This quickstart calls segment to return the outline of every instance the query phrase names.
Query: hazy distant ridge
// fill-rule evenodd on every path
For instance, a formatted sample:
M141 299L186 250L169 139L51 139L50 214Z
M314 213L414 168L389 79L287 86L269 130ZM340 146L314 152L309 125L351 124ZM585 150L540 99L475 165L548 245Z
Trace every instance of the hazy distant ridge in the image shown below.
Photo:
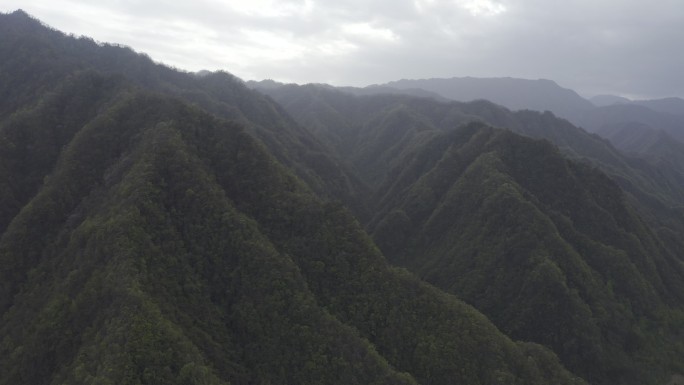
M416 80L398 80L384 85L400 89L413 88L418 88L437 93L447 98L458 101L468 101L480 99L485 99L514 110L528 109L542 111L548 110L561 117L568 118L575 116L578 112L594 108L592 103L578 95L575 91L561 87L553 81L544 79L532 80L505 77L501 78L454 77L446 79L437 78Z

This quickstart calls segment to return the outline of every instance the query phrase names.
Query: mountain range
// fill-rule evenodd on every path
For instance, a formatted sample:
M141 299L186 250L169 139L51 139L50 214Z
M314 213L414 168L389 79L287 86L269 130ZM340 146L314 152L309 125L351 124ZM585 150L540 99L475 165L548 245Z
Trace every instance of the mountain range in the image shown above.
M0 334L0 384L452 384L663 384L684 372L684 194L681 162L648 158L649 149L635 148L628 154L610 142L548 112L517 111L483 100L465 102L408 81L361 89L243 81L225 72L188 73L169 68L127 48L64 35L21 11L0 15ZM553 82L541 81L530 89L554 89ZM590 102L562 106L573 113ZM567 101L578 95L562 91ZM495 95L509 95L493 86Z
M400 94L427 97L442 101L450 100L464 102L487 100L512 110L550 111L555 115L589 131L598 133L619 145L625 141L618 139L614 141L611 135L607 135L606 131L614 132L616 126L632 125L632 132L635 123L643 125L650 129L641 131L639 135L649 135L649 140L653 141L657 138L648 134L653 131L664 131L680 142L684 142L684 99L673 97L659 99L635 100L613 95L598 95L586 100L573 90L562 87L550 80L543 79L533 80L514 78L476 78L470 77L458 78L454 77L413 80L406 79L362 88L346 87L336 88L356 95L391 94ZM266 83L248 82L253 87L263 89ZM658 152L642 153L647 157ZM273 82L271 87L277 87L277 83ZM620 148L627 151L634 150L629 148Z

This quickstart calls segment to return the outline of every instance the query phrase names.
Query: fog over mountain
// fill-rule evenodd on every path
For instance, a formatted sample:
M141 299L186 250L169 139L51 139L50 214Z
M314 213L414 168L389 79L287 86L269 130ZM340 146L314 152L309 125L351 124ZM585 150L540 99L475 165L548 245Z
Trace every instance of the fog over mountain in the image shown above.
M158 47L167 53L201 50L237 70L316 77L339 70L340 79L374 79L373 86L359 87L246 80L227 71L181 71L124 45L66 34L22 10L0 14L0 385L30 384L299 385L547 385L681 385L684 376L684 102L681 98L638 98L615 90L623 86L636 90L639 83L616 83L592 103L560 80L529 80L547 76L539 66L535 77L416 77L387 83L382 79L417 68L429 70L497 48L512 59L494 62L515 72L520 59L493 37L483 46L474 19L495 29L522 30L512 19L547 27L547 5L500 0L370 2L323 4L261 1L222 5L205 1L161 6L122 1L105 5L59 4L74 15L154 46L158 38L174 37ZM678 16L675 9L605 2L624 11L617 17L600 17L603 27L634 21L629 15L653 16L665 31ZM601 37L614 42L621 34L586 30L572 35L559 20L536 44L553 38L567 46L568 38ZM554 8L571 22L578 9L605 11L579 2ZM28 2L27 6L59 17L54 3ZM525 60L548 64L558 58L529 54ZM406 52L431 54L431 61L411 60ZM334 24L377 14L371 21ZM321 52L336 59L335 63L320 62ZM658 85L657 78L643 77L644 84ZM390 43L395 61L385 61ZM585 14L586 27L599 20ZM278 25L277 36L264 32ZM208 59L198 54L185 62ZM638 25L650 30L651 19Z
M663 142L663 136L659 132L667 133L666 136L672 140L684 142L684 99L673 97L657 99L635 100L613 95L597 95L589 100L582 97L573 90L562 87L550 80L531 80L515 78L454 78L405 79L363 88L337 88L340 90L358 95L381 94L400 94L426 97L441 101L448 100L465 102L479 100L488 100L514 111L521 110L548 111L588 131L597 133L613 141L615 145L626 151L633 152L635 147L625 144L636 141ZM277 83L252 83L257 87L263 88L269 84L276 87ZM641 149L656 147L643 145L637 147ZM629 139L625 139L626 132L630 134Z
M598 107L607 106L618 104L630 103L632 101L629 99L624 97L613 95L596 95L589 99L594 105Z
M271 79L300 83L329 83L340 86L362 86L402 79L448 78L453 76L539 78L550 79L583 95L612 94L638 99L648 99L672 96L684 97L684 77L680 76L684 63L684 52L681 48L681 27L684 23L684 9L678 1L658 0L647 2L639 0L621 0L554 2L538 0L341 0L333 2L314 0L192 1L169 0L162 3L125 1L98 2L35 0L4 0L0 6L0 11L8 12L21 8L48 24L67 32L131 46L163 62L185 70L226 70L244 79Z
M463 78L413 80L402 80L390 82L387 86L403 89L410 88L417 88L435 92L454 101L469 101L481 99L488 100L514 110L528 109L540 111L551 111L564 118L571 118L580 113L593 108L592 103L578 95L575 91L563 88L551 80L530 80L511 78L477 78L467 77Z

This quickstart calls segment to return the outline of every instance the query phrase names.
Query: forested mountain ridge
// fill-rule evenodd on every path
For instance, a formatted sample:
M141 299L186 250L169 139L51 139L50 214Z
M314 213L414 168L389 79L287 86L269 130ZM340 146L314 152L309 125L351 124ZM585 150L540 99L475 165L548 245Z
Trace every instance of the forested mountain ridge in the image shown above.
M61 155L53 173L34 199L24 206L0 239L0 257L3 263L2 282L3 383L102 382L127 383L176 383L327 382L320 370L363 383L386 377L391 382L410 381L409 376L402 380L349 329L316 307L291 260L280 255L259 232L254 222L236 210L198 155L187 138L196 135L220 151L259 159L262 150L236 126L220 122L173 101L137 94L127 95L80 130ZM369 352L370 358L359 360L359 369L350 368L339 358L337 374L331 363L319 362L320 368L304 366L315 357L314 351L328 349L342 356L358 349ZM291 349L298 342L309 342L305 359Z
M642 191L649 190L649 185L657 185L657 190L667 190L669 185L677 185L676 191L681 190L684 169L678 165L660 161L662 157L659 147L643 146L636 153L633 147L624 147L624 135L619 138L606 133L614 133L621 127L627 128L625 135L638 134L638 139L651 144L660 140L656 132L665 131L675 142L675 146L681 144L684 131L684 101L679 98L669 98L650 100L633 100L607 95L602 95L592 98L596 105L581 97L571 90L565 89L550 81L507 78L452 78L446 79L402 80L384 85L361 88L339 87L334 89L355 95L400 94L427 97L441 101L454 100L464 102L486 99L507 107L519 114L526 110L541 112L549 111L556 115L567 119L575 125L614 141L613 145L650 165L637 165L621 166L609 165L612 169L606 171L612 174L618 174ZM261 88L268 94L280 93L293 86L270 81L271 83L249 82L250 87ZM567 148L566 144L548 136L554 130L546 130L546 133L532 134L537 137L546 137L561 147ZM573 144L575 149L587 146L596 147L596 138ZM644 167L652 169L639 171L637 175L625 175L625 171L631 172ZM663 174L661 181L646 181L657 174ZM649 129L641 131L637 134L634 130L637 124ZM555 120L557 125L558 119L547 119L546 125ZM622 184L635 194L633 187ZM329 89L334 88L326 85L315 85ZM519 130L507 125L502 125L508 129ZM606 148L597 151L606 153ZM670 206L677 201L669 201ZM522 131L527 135L531 133Z
M683 295L682 244L677 238L682 222L676 211L653 212L640 187L668 186L667 179L643 162L624 156L604 140L551 115L528 111L511 112L488 102L450 103L392 95L357 97L315 85L300 86L290 85L264 90L352 164L375 190L371 205L375 216L366 226L389 260L404 266L439 287L457 294L486 313L503 331L553 347L568 367L597 383L647 382L658 361L678 365L682 351L680 327ZM666 198L655 206L662 208L682 195L681 185L671 184L671 190L656 188L652 192ZM554 141L561 149L481 125L483 121L530 136ZM640 212L659 218L646 225L631 205L637 204ZM669 215L676 216L674 227L660 226L670 220ZM630 199L615 182L632 189ZM651 360L638 357L657 357L668 344L670 352ZM611 173L613 181L587 163ZM662 338L660 327L667 328L671 337ZM559 151L583 164L564 160Z
M486 101L450 103L404 95L355 96L322 86L274 86L267 96L246 88L242 81L226 73L187 74L159 65L129 49L66 36L19 12L0 16L0 93L0 383L355 384L583 384L664 384L671 374L684 372L684 269L681 219L671 209L681 191L675 180L623 155L602 140L548 113L513 112ZM639 194L651 197L664 211L654 211ZM492 125L555 143L527 138Z
M415 384L581 384L585 381L565 369L552 351L531 342L513 342L475 308L397 268L391 267L348 209L328 200L343 196L332 187L344 168L335 166L311 170L305 156L326 148L267 98L247 90L234 78L221 74L200 78L172 71L126 49L63 36L20 12L0 16L2 74L14 82L12 87L2 82L2 115L0 119L0 220L0 384L110 383L115 384ZM321 159L314 159L317 166L327 166Z
M527 136L546 139L557 145L566 156L597 165L614 179L641 204L664 211L684 206L684 169L663 164L650 164L642 159L626 156L616 149L606 140L594 134L589 133L550 113L542 113L526 110L514 112L487 101L441 103L434 100L397 95L374 95L358 97L326 87L315 85L283 85L261 89L285 107L299 123L307 127L330 147L337 150L338 155L355 166L367 184L380 184L400 149L413 146L438 131L450 130L459 125L473 121L483 121L491 125L508 129Z
M5 117L18 108L36 103L46 91L58 86L67 77L78 71L94 70L104 74L125 74L128 81L152 91L169 94L198 105L217 116L242 122L246 128L266 144L274 156L292 168L315 192L343 201L358 213L365 211L358 204L358 195L366 192L365 187L339 163L328 155L329 151L310 133L294 122L282 108L267 97L246 87L241 80L225 72L216 72L203 76L182 72L153 62L148 56L137 53L128 48L106 43L100 44L86 37L74 38L45 26L22 11L2 15L0 27L3 39L0 43L0 54L4 59L0 64L0 74L8 79L0 83L0 117Z
M531 80L511 78L469 78L402 80L375 87L365 87L366 93L371 93L375 89L399 89L403 91L421 89L428 93L435 93L439 96L452 100L466 102L483 98L513 110L531 110L541 112L549 111L588 131L602 135L607 131L613 131L615 127L633 126L636 124L648 126L651 130L642 130L638 135L650 143L659 140L653 132L664 131L679 143L684 142L684 100L676 97L648 100L635 100L609 95L600 95L588 100L581 97L573 90L565 89L548 80ZM674 168L658 162L653 165L660 172L666 174L670 184L675 179L681 180L684 170L678 166ZM654 148L646 148L644 152L631 153L636 156L642 157L648 162L659 156L658 150ZM625 142L618 140L614 145L622 150L632 150L618 146ZM639 188L644 189L643 183Z
M684 99L675 97L647 100L634 100L608 95L599 95L589 100L578 95L575 91L561 87L553 81L541 79L535 80L512 78L480 78L464 77L466 78L399 80L379 86L365 88L369 94L374 88L403 91L414 90L412 95L419 95L415 90L422 90L426 93L433 93L446 99L464 102L485 99L514 110L532 110L540 112L548 111L592 132L600 131L604 125L635 123L647 124L658 130L664 130L681 142L684 137Z
M111 381L116 383L198 381L244 383L271 381L290 383L370 383L411 383L411 376L397 374L367 341L374 341L377 350L387 355L392 365L413 374L419 380L441 383L460 377L469 382L495 383L495 377L536 382L542 378L522 356L522 348L509 341L472 309L388 267L346 213L323 206L237 126L222 122L172 100L135 93L126 96L78 132L58 161L54 172L35 198L22 209L0 240L0 257L3 263L3 382L28 383ZM429 349L470 352L461 358L450 353L445 363L428 351L407 351L402 345L445 338L448 332L447 344ZM421 309L441 321L428 330L401 315ZM555 364L535 347L524 347L526 354L537 355L553 368ZM470 353L492 358L482 362L471 361ZM440 371L430 374L432 365L441 365ZM469 338L456 336L467 329ZM329 252L314 259L322 248Z
M569 368L596 382L611 382L610 377L620 374L621 380L648 375L653 366L651 359L661 354L667 340L660 340L663 327L678 337L684 288L681 259L669 250L627 206L619 189L603 175L580 164L565 161L548 143L533 143L509 133L465 127L439 139L449 143L435 162L408 187L396 186L384 193L383 210L370 225L375 240L391 261L407 267L429 282L457 294L489 316L501 329L516 337L541 343L552 348ZM671 356L681 355L682 345L672 344ZM650 344L659 347L647 353ZM422 152L440 151L431 147ZM651 357L643 362L638 357Z
M608 139L618 148L628 153L646 160L664 173L671 173L675 171L680 181L684 176L684 167L680 159L681 155L677 149L684 146L684 114L677 114L681 99L672 98L671 101L667 99L648 101L640 101L600 107L585 113L579 120L584 127Z

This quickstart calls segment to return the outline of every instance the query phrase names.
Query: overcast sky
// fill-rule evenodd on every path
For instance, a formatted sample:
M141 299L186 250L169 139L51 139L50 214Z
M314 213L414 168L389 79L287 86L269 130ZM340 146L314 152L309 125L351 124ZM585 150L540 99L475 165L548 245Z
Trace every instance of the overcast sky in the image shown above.
M406 78L452 77L457 76L543 78L554 80L562 86L574 89L584 96L606 93L635 97L684 96L684 0L279 0L179 0L157 1L129 0L1 0L0 10L7 12L20 8L54 28L77 35L87 35L99 41L124 44L149 55L155 60L189 71L223 69L246 80L271 78L275 80L300 83L314 82L361 86Z

